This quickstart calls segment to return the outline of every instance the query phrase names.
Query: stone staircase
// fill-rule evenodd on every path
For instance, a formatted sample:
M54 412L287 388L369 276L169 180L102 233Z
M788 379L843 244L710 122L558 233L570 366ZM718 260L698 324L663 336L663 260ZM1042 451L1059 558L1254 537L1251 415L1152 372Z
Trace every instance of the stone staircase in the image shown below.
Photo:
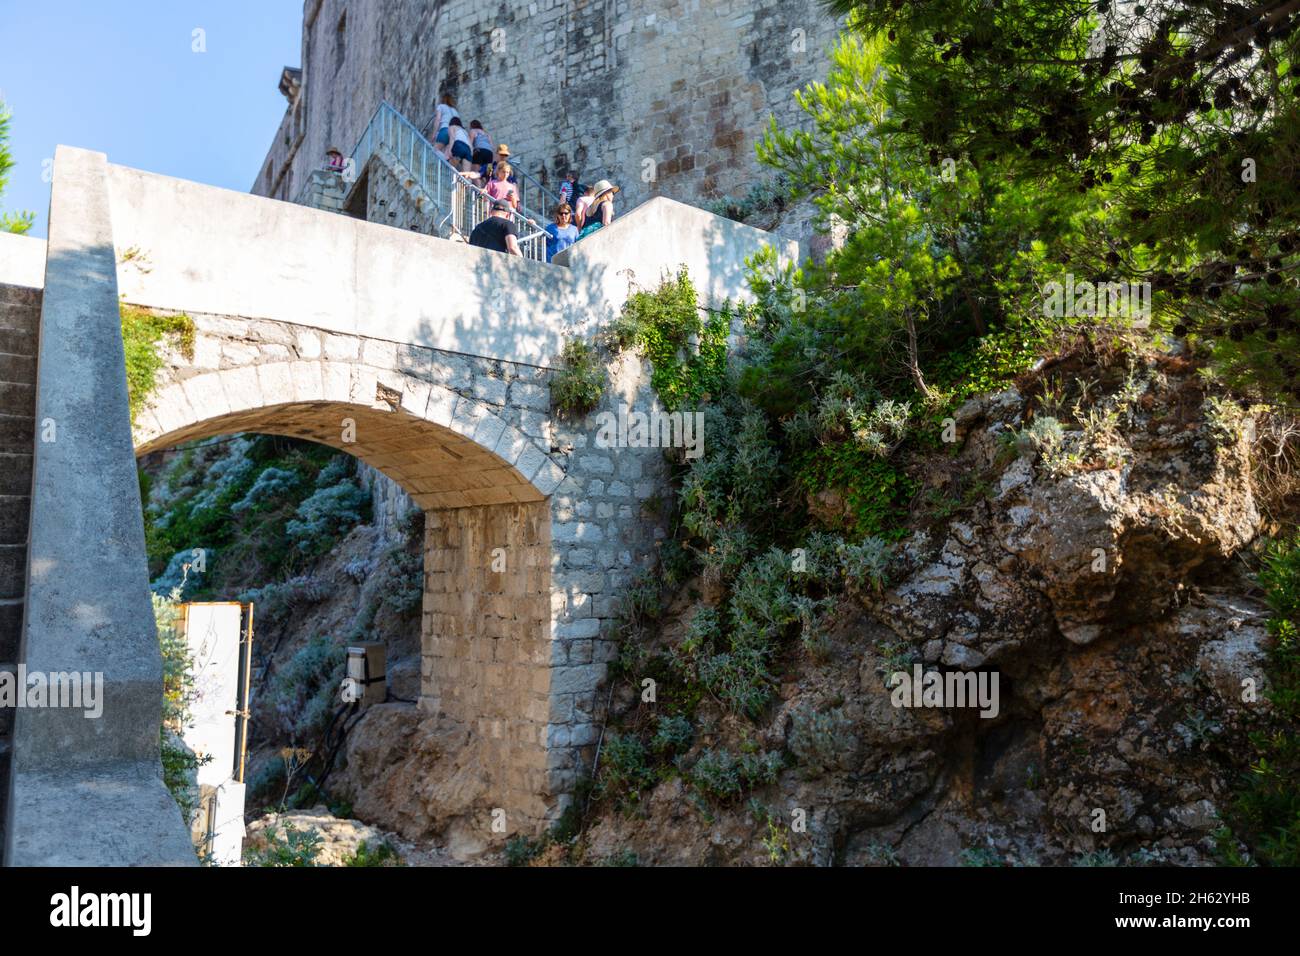
M437 153L436 148L415 125L387 101L381 101L350 157L351 177L334 170L312 170L295 201L321 210L344 213L351 204L350 194L364 179L362 173L375 162L398 181L419 212L400 223L390 222L401 214L393 208L375 210L372 220L446 238L467 238L475 227L490 215L491 201L477 183L466 178ZM510 215L517 228L523 258L546 262L544 228L548 211L559 202L558 196L516 165L514 179L520 198L520 211ZM398 198L391 193L381 206Z
M0 671L15 671L19 655L23 616L34 435L36 360L41 301L41 290L0 284ZM0 850L4 843L5 807L8 792L10 755L15 710L0 707Z

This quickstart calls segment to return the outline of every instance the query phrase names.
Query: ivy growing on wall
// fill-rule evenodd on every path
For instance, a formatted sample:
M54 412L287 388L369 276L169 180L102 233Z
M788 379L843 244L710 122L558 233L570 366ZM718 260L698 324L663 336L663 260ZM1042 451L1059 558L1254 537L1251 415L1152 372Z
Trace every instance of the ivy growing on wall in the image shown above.
M668 411L695 406L720 393L725 378L727 346L731 315L729 311L705 313L699 306L697 294L686 270L682 269L675 277L666 281L656 291L638 291L629 298L610 334L611 343L619 348L635 348L652 363L652 385Z
M160 346L168 339L190 361L194 357L195 324L187 314L166 315L123 304L120 310L128 389L129 407L132 421L155 387L157 373L165 365Z
M599 403L605 388L605 371L595 351L589 343L580 339L573 339L566 342L561 355L563 366L552 379L550 384L553 407L563 415L578 416L593 410Z

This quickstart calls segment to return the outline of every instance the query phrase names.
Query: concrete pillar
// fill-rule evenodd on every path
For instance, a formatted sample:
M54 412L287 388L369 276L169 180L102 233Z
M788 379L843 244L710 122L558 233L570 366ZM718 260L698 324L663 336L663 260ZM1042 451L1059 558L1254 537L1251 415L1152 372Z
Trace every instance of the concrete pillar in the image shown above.
M55 157L36 387L36 427L25 619L20 659L29 672L103 675L102 715L88 718L82 708L19 708L15 721L5 860L7 865L148 865L197 863L179 811L162 782L159 749L162 687L161 660L149 596L141 509L128 407L105 155L60 146Z

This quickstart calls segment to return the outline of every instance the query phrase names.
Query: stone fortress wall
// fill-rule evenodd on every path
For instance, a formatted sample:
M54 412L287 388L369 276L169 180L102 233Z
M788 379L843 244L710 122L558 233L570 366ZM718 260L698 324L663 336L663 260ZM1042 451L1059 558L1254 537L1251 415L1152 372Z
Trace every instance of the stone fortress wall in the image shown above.
M480 117L496 142L507 142L519 165L554 190L566 170L575 169L586 184L606 177L621 187L620 209L627 210L658 194L700 206L724 195L740 196L761 177L752 148L773 115L783 126L799 120L792 92L826 73L828 49L840 27L817 0L517 0L493 3L475 0L305 0L301 75L281 85L291 102L251 192L293 201L330 147L351 152L380 101L385 99L420 127L429 120L440 92L453 91L465 122Z

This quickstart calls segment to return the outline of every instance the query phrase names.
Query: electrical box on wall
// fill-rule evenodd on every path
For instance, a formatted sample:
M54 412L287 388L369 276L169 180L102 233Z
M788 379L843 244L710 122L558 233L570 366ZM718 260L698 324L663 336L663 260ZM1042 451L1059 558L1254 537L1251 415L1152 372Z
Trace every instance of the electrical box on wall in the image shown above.
M363 709L377 703L383 703L387 697L385 645L381 642L364 642L348 646L347 653L347 672L343 699L358 702Z

